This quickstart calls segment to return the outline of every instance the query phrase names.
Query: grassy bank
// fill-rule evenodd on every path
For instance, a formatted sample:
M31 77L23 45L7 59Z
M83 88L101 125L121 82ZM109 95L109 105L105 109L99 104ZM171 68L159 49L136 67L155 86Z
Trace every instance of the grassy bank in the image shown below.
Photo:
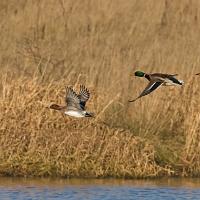
M200 48L197 41L200 40L200 28L199 23L200 9L198 1L176 1L170 2L162 0L146 1L99 0L73 1L29 1L21 0L17 3L12 0L0 2L1 16L0 33L2 41L0 45L0 65L1 69L0 82L0 175L94 177L145 177L168 176L200 176L200 147L199 102L200 96L199 79L193 75L200 71ZM96 113L96 117L92 119L76 119L64 116L57 112L45 108L50 102L64 104L65 86L72 85L78 88L80 84L85 84L91 92L91 98L87 105L89 110ZM185 82L184 87L161 87L156 92L129 105L128 100L137 96L147 83L145 80L129 76L137 69L149 72L177 73Z

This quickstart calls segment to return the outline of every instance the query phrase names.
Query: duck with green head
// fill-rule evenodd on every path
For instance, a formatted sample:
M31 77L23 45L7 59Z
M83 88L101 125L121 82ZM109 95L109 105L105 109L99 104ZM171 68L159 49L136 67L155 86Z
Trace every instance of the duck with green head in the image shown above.
M184 82L181 80L176 79L175 76L179 75L177 74L166 74L158 73L148 74L141 71L136 71L135 74L135 76L141 77L145 77L149 82L149 83L143 91L136 99L130 100L129 101L129 102L133 102L141 97L149 94L161 85L165 86L176 85L183 85Z

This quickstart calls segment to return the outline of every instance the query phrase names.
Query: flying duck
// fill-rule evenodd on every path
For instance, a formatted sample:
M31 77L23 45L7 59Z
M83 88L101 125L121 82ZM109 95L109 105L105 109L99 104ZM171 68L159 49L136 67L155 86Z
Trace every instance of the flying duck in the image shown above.
M158 73L148 74L141 71L136 71L135 74L135 76L141 77L145 77L149 82L149 83L140 95L136 98L132 100L129 100L129 102L133 102L138 99L144 96L149 94L161 85L165 86L176 85L182 85L185 83L181 80L179 80L174 77L178 75L179 74L166 74Z
M90 92L89 91L84 85L80 85L80 91L78 95L75 91L74 91L72 87L66 87L66 94L65 101L66 105L65 106L61 106L56 104L52 104L48 107L51 109L57 110L67 115L79 118L84 117L93 117L94 115L94 114L85 110L85 106L90 96Z

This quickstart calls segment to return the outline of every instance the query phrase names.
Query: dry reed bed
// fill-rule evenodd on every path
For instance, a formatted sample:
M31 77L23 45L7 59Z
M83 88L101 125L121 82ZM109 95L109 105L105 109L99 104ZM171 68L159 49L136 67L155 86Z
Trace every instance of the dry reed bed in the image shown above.
M127 118L128 122L124 121L124 127L130 122L129 128L120 128L116 122L117 118L120 122L120 115L113 116L114 109L109 110L109 106L98 105L105 111L100 117L99 113L94 104L101 103L94 94L87 106L98 114L95 119L76 119L64 116L58 112L47 109L46 106L51 102L63 102L65 80L61 80L57 82L52 82L48 84L41 82L39 78L35 77L31 80L29 78L21 77L16 79L8 75L6 79L2 79L2 96L0 104L0 118L1 122L0 139L0 161L1 159L0 172L3 175L44 176L85 177L153 177L166 175L170 176L175 175L194 175L198 176L199 170L198 150L199 144L198 124L199 116L197 109L193 110L198 105L197 98L199 94L195 85L189 84L179 91L172 89L173 94L168 105L164 105L168 96L157 100L151 98L147 98L137 102L137 104L142 104L141 109L142 115L135 115L131 120ZM115 120L116 126L111 127L109 122ZM148 106L148 101L153 103L153 109ZM177 98L180 92L184 99ZM149 109L147 114L145 114L146 105ZM117 100L111 103L118 104ZM133 123L135 127L130 127ZM187 111L187 105L190 107ZM194 95L197 95L194 100ZM106 106L108 110L104 109Z
M199 176L200 171L200 151L199 98L199 78L192 75L200 71L200 47L198 43L200 39L200 30L199 21L200 11L199 1L190 1L186 0L169 2L165 0L141 1L108 0L64 1L31 1L21 0L17 3L13 0L1 0L0 5L0 34L1 38L0 51L1 82L0 87L0 118L1 122L0 133L0 174L20 175L94 176L141 177L165 175ZM89 109L97 114L97 118L90 120L78 120L63 116L58 113L44 108L50 102L63 103L64 89L65 85L77 85L81 83L88 86L92 95L88 105ZM185 81L185 87L161 87L154 93L132 104L128 104L127 100L137 96L147 83L143 79L135 78L129 75L139 69L149 72L178 73L181 79Z
M0 144L0 159L1 161L0 170L1 175L43 176L48 175L52 176L99 177L106 177L110 176L119 177L146 177L166 174L171 171L158 166L155 162L155 152L153 146L149 144L143 139L135 136L127 130L106 127L103 122L90 119L75 119L63 116L59 113L45 108L46 102L56 97L63 93L62 82L62 81L55 84L43 85L36 79L32 80L21 79L7 80L9 82L3 82L2 97L0 104L1 121Z

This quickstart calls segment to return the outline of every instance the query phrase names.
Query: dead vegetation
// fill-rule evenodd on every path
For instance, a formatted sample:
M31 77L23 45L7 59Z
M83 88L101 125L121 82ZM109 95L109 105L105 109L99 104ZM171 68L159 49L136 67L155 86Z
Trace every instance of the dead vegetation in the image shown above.
M187 0L170 2L166 0L140 1L104 0L68 1L33 1L19 0L17 4L15 0L1 0L0 5L0 34L1 38L0 51L0 65L1 69L0 82L0 119L1 123L0 132L0 174L5 175L37 176L118 177L153 177L166 175L171 176L199 176L200 166L200 147L199 102L200 96L199 83L200 77L193 75L200 71L200 47L198 43L200 36L199 18L200 14L200 2ZM87 106L92 111L96 113L96 119L75 119L64 116L55 111L48 110L46 106L51 102L64 104L65 85L77 86L84 83L91 90L91 98ZM136 69L148 72L178 73L185 82L184 87L161 87L155 92L131 104L127 103L129 99L137 96L147 83L145 80L131 76Z

